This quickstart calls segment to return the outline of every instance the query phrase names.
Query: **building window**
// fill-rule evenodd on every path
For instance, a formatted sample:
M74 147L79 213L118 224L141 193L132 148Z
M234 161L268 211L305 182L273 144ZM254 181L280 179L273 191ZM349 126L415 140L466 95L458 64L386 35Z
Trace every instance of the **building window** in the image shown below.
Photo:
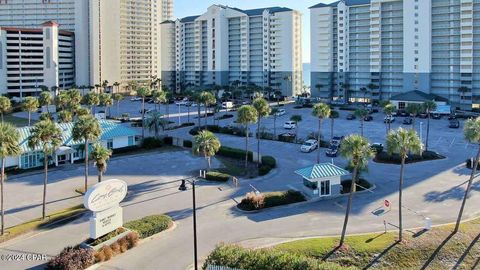
M50 47L46 47L46 68L50 68L51 66L51 58Z
M108 141L107 139L107 148L109 149L113 149L113 139L109 139Z
M129 136L128 139L128 146L132 146L135 145L135 140L134 136Z

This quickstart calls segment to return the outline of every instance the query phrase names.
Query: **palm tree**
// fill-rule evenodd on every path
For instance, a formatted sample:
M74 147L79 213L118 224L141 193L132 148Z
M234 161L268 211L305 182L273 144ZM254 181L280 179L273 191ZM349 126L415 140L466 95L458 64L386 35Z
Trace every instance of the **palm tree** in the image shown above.
M93 145L91 154L90 155L90 159L94 160L94 164L97 168L98 172L98 182L100 183L102 180L103 174L106 172L107 168L107 163L110 158L112 154L112 151L101 144L97 143Z
M62 132L60 128L52 121L47 119L36 123L31 130L31 134L28 140L28 146L32 149L41 148L43 153L44 173L43 193L42 214L42 219L45 219L46 215L46 197L48 177L48 166L49 156L53 154L56 150L61 145L62 141Z
M479 147L473 164L472 165L472 171L466 188L461 206L459 212L454 231L454 233L458 232L464 209L467 199L471 190L472 184L476 174L478 166L480 155L480 147ZM470 119L465 122L464 129L464 135L467 141L474 144L480 144L480 116L475 119Z
M409 153L419 154L422 150L422 144L415 130L413 129L406 130L402 128L400 128L397 130L389 132L386 142L387 146L387 150L390 155L394 153L398 153L401 159L400 173L399 188L399 241L401 242L403 239L403 218L402 214L403 190L404 175L405 161L408 157Z
M166 93L164 91L160 90L155 90L153 91L152 92L152 98L156 108L157 108L158 105L158 110L160 113L160 104L165 102L167 101L166 97ZM168 104L167 105L168 107Z
M49 114L49 106L52 104L53 100L51 93L48 91L42 91L39 96L39 105L42 106L46 106L47 111Z
M111 94L115 94L115 89L117 89L116 93L117 92L118 93L119 92L119 88L120 84L119 82L114 82L113 85L113 93Z
M100 95L94 92L88 92L83 98L83 103L88 106L93 115L95 114L95 106L98 106L100 103Z
M283 77L283 80L286 81L287 85L287 90L289 89L288 86L289 87L292 81L292 77L291 75L287 75ZM294 94L293 94L294 96L296 95Z
M318 144L317 155L317 163L320 163L320 152L321 138L322 138L321 134L321 130L323 125L323 121L327 118L329 118L331 113L331 109L327 104L323 103L319 103L314 105L312 113L314 117L318 118L318 133L317 140Z
M283 93L281 92L283 91L277 90L274 92L274 94L277 100L277 106L280 106L280 98L281 98Z
M111 94L107 93L103 93L101 94L100 95L100 102L101 106L105 107L105 111L107 112L106 116L109 117L110 117L110 108L113 104L113 99Z
M68 109L69 100L70 98L66 91L60 91L58 95L56 96L55 101L57 109L58 110L64 110Z
M255 109L256 109L257 113L258 120L257 123L257 153L259 164L260 162L260 156L261 158L260 149L260 142L261 138L260 133L260 129L261 119L268 116L269 115L271 110L269 104L267 100L261 97L259 97L254 100L252 104Z
M76 111L80 106L82 100L82 96L79 90L75 89L71 89L67 91L66 90L67 97L68 95L67 103L68 109L71 110L72 113L75 113L75 109Z
M364 136L364 121L366 116L368 116L368 111L364 109L356 109L354 113L356 117L358 117L360 122L361 136Z
M148 127L150 132L153 131L154 131L155 137L158 138L159 138L159 130L161 127L163 131L164 130L168 122L163 117L161 113L157 112L152 112L146 120L145 123L147 127Z
M72 113L68 110L63 110L59 112L57 118L58 116L58 122L63 123L68 123L72 121L73 120L73 116Z
M374 152L371 148L367 139L361 136L355 134L349 136L345 138L340 147L340 153L342 157L349 159L349 164L351 164L353 168L352 181L347 205L343 227L340 241L339 246L343 246L344 243L347 226L352 205L353 196L356 191L356 183L358 179L360 169L364 168L366 169L368 162L368 160L374 156Z
M207 162L208 169L212 168L211 167L211 158L220 150L221 144L219 140L212 132L205 130L198 132L198 135L194 136L194 140L192 150L195 155L203 155Z
M119 93L114 93L112 96L113 100L116 102L117 112L117 117L119 114L119 108L120 102L123 98L123 95Z
M248 166L248 146L249 128L249 124L253 124L257 122L258 120L258 115L257 111L253 106L249 105L242 105L237 112L237 123L244 125L245 129L245 168L249 167Z
M144 133L145 127L144 129L145 123L145 97L151 95L151 91L150 88L144 87L142 87L137 90L137 96L141 97L142 99L142 105L141 109L142 117L142 139L145 138Z
M0 111L2 123L4 122L4 114L10 111L12 106L11 107L11 103L10 99L4 96L0 96Z
M435 111L437 108L437 104L433 101L428 101L424 103L423 106L424 109L427 114L427 127L425 143L425 151L428 151L429 144L429 140L430 126L431 112Z
M72 136L75 141L84 141L85 161L85 172L84 177L85 175L84 188L86 193L88 186L88 173L89 143L97 140L101 135L102 131L98 120L91 115L86 115L78 118L78 120L74 124L72 131Z
M295 123L295 141L298 142L298 138L299 122L301 122L303 120L301 115L292 115L290 119L290 121L296 122Z
M30 96L25 98L22 104L22 106L23 110L28 112L28 124L30 127L31 123L31 113L37 111L39 106L38 98Z
M104 80L101 85L103 89L103 93L106 93L107 92L108 84L109 84L108 80Z
M5 234L4 233L4 197L4 186L6 159L10 156L18 156L21 154L21 150L19 146L20 142L20 135L16 128L12 124L8 123L0 123L0 157L1 163L0 186L1 199L0 203L1 227L1 235Z
M390 103L386 103L383 107L384 114L387 116L391 116L395 110L396 109L394 105ZM389 120L387 123L387 135L390 130L391 128L391 123Z
M363 100L364 106L367 104L366 99L366 97L368 93L368 89L365 87L361 87L360 90L361 93L363 93Z
M373 92L373 90L379 89L379 86L373 83L369 83L367 86L367 88L371 91L369 92ZM379 98L381 98L381 94L380 93Z
M276 139L276 126L277 114L279 111L280 110L276 107L272 107L274 108L271 108L271 115L273 115L273 129L274 131L273 136L275 141Z
M216 99L214 95L210 92L205 91L200 94L202 96L201 98L204 104L205 112L204 111L205 119L205 126L207 126L208 116L208 106L212 105L216 103Z
M338 111L332 110L330 114L330 131L331 139L330 137L331 141L333 139L333 135L335 119L338 118L339 118L339 114Z
M412 129L415 129L415 122L417 115L423 111L423 107L421 104L415 103L409 103L406 108L406 112L412 115L412 120L413 118L412 125Z

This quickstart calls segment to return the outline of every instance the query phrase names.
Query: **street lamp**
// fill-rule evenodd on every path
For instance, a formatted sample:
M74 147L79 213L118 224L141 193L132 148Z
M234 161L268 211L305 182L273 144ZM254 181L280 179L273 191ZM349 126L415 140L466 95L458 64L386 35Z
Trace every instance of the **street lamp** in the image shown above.
M195 192L196 180L195 182L196 177L192 177L190 178L182 179L181 185L177 188L181 191L186 191L187 189L187 185L186 187L187 182L191 184L192 188L192 192L193 210L193 224L194 244L194 270L198 270L197 249L197 238L196 217L196 205Z

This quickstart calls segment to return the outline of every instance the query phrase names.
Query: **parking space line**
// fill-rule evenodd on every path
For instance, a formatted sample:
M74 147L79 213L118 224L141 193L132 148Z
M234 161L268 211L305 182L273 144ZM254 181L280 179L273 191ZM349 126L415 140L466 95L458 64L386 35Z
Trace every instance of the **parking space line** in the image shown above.
M444 137L439 137L435 144L438 145L443 138Z
M450 146L451 148L454 143L456 138L454 137L452 140L451 144L450 142Z
M297 191L300 191L298 189L289 184L287 185L286 185L289 189Z

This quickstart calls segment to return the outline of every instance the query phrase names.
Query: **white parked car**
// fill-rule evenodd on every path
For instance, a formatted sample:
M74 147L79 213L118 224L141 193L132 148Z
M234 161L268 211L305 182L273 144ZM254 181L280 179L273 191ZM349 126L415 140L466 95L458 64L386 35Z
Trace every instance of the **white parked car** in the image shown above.
M181 100L183 101L178 101L174 103L178 106L184 106L188 104L188 101L186 100Z
M393 123L395 121L395 117L391 115L387 115L384 119L384 123Z
M139 97L133 97L129 100L132 101L140 101L143 99Z
M285 122L283 126L285 130L286 129L295 129L296 127L296 123L293 121L288 121L286 122Z
M286 113L285 109L278 109L278 110L275 114L277 117L285 115Z
M308 153L313 151L318 148L318 144L317 140L314 140L313 139L305 141L301 147L301 152L302 152Z

